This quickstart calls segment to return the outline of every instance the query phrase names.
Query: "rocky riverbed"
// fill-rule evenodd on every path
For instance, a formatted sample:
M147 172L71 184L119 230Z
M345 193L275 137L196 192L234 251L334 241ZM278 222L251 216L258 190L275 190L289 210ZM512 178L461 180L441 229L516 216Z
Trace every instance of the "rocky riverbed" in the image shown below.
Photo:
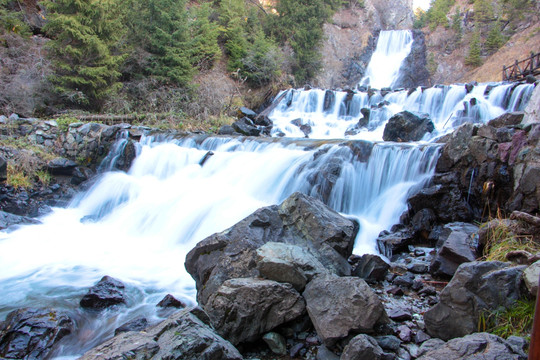
M381 255L353 256L352 251L359 224L331 209L320 200L297 192L279 204L261 208L225 231L207 237L188 253L184 265L195 281L198 306L187 305L169 295L155 305L160 318L139 318L118 327L113 337L84 354L81 359L428 359L527 359L528 339L512 335L506 339L482 331L481 321L487 313L503 308L511 308L520 300L533 299L536 295L540 270L537 254L522 251L508 254L506 262L482 261L484 251L490 244L490 231L502 223L516 235L537 242L540 228L538 174L540 170L540 120L536 109L529 107L525 113L507 114L484 125L465 124L444 139L436 174L430 184L409 199L409 209L391 230L381 233L377 241ZM54 156L43 159L39 165L53 173L53 180L39 189L24 192L3 184L0 223L1 228L37 222L48 206L63 205L99 171L98 161L108 169L126 170L137 153L137 140L152 133L151 129L126 125L72 124L63 130L56 122L14 118L2 120L3 137L24 137L29 142L48 149ZM79 319L69 312L52 308L23 308L10 313L0 325L0 357L8 359L38 359L54 357L71 334L76 334ZM80 311L97 316L103 313L120 313L129 301L127 286L121 280L104 275L79 301ZM25 150L3 145L1 155L7 162L16 158ZM510 219L496 219L481 225L498 213L512 214ZM530 103L536 106L540 92L536 92ZM113 147L122 143L122 151ZM181 136L167 133L159 136Z

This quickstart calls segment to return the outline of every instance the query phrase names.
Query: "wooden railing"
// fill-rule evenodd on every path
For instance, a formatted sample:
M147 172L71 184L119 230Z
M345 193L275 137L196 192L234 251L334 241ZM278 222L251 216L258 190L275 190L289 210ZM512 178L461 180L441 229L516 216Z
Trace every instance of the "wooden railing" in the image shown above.
M502 81L516 81L525 79L529 75L535 76L540 74L540 52L534 53L531 52L531 56L526 59L521 61L516 60L514 64L509 66L503 66L502 75Z

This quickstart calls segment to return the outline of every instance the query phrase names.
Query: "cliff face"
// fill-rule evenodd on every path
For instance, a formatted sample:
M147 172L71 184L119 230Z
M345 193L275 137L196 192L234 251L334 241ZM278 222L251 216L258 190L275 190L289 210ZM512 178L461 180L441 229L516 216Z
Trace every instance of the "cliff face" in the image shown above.
M362 77L376 45L376 40L380 30L403 30L412 28L414 17L412 9L412 0L400 0L391 2L380 0L365 0L363 6L355 5L336 12L331 23L324 25L325 39L322 47L323 61L323 68L319 75L314 81L314 85L326 88L339 88L354 87Z

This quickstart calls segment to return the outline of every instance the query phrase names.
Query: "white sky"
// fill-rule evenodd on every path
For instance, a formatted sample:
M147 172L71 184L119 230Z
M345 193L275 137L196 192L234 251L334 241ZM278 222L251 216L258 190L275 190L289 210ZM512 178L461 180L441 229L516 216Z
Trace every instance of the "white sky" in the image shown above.
M420 7L425 10L426 10L429 8L431 0L413 0L413 9L418 9L416 8Z

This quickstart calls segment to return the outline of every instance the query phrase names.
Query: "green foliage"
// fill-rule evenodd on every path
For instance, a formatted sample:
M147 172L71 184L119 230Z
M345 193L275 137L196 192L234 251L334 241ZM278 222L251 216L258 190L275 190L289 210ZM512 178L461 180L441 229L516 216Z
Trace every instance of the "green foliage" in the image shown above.
M210 21L211 11L210 3L204 3L199 6L193 6L190 12L190 32L191 42L190 46L192 54L191 59L192 65L199 69L208 69L212 67L214 62L218 61L221 55L221 50L218 44L218 37L222 28L215 22Z
M99 109L102 105L104 99L115 92L121 86L117 81L120 74L118 70L120 64L123 60L123 56L115 51L123 30L116 0L49 0L44 2L49 12L49 20L46 26L46 31L52 39L49 43L49 52L54 70L54 74L50 79L54 86L56 91L70 103Z
M474 0L474 14L475 20L484 22L488 21L493 20L494 16L494 11L492 3L490 0Z
M282 55L277 45L270 39L266 38L261 29L255 35L253 42L246 52L245 56L241 59L242 65L242 77L246 78L249 83L255 86L260 86L268 83L278 78L280 74L280 65L282 62Z
M451 8L454 4L456 0L433 0L429 9L426 14L426 21L432 31L438 26L441 25L447 27L449 26L448 19L447 17Z
M321 55L319 51L319 47L323 36L323 25L330 17L332 13L331 8L331 4L322 0L282 0L277 4L276 9L279 15L276 20L273 29L274 33L283 41L288 41L294 51L294 59L293 72L297 81L300 83L307 81L315 76L321 67Z
M529 300L527 301L517 301L515 305L510 308L503 308L490 312L485 312L480 316L478 330L483 332L486 331L507 339L510 336L529 337L531 331L534 318L535 304L535 300Z
M55 120L58 126L59 130L63 132L67 132L69 129L69 125L73 123L79 122L80 121L76 118L72 116L66 115L60 117Z
M29 36L31 33L28 25L24 23L23 18L21 11L15 11L16 1L8 0L0 0L0 16L1 22L0 29L3 29L4 31L11 32L19 34L23 36Z
M505 37L502 35L499 23L497 22L493 24L491 29L485 41L485 47L488 51L493 52L499 49L505 42Z
M30 177L25 174L22 170L12 163L8 163L7 170L7 182L6 180L7 185L11 186L17 190L27 188L31 188L32 184Z
M37 170L35 174L38 180L42 185L47 186L51 183L52 179L52 175L48 172L45 170Z
M507 261L506 256L511 251L521 250L529 252L534 254L540 251L540 244L535 243L529 236L516 236L514 233L512 228L499 217L499 222L489 222L480 226L483 227L489 226L486 233L486 239L483 251L483 258L488 261Z
M462 39L463 35L463 30L461 22L462 22L459 10L456 10L456 11L452 17L452 28L455 33L456 37L456 43L460 43Z
M416 29L420 29L426 26L427 20L427 15L426 11L425 11L420 8L419 8L415 11L414 16L415 14L415 19L413 24L413 28Z
M533 0L499 0L502 10L502 16L504 20L515 22L522 20L525 14L526 14L530 11L534 11L535 1Z
M471 40L468 54L465 60L465 64L470 66L477 67L481 65L482 63L481 53L480 36L478 32L475 32L473 35Z

